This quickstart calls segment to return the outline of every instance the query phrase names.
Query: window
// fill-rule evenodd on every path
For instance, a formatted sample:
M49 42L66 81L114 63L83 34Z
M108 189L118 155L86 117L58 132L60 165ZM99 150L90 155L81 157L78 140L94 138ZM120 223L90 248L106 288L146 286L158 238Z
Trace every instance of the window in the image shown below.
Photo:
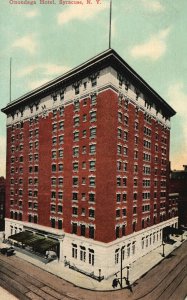
M120 229L118 225L115 230L116 236L116 238L119 238L120 234Z
M79 139L79 132L77 130L76 133L75 131L73 135L74 137L74 141L78 141Z
M74 147L73 150L73 156L78 156L79 154L79 147Z
M57 142L57 139L58 138L54 137L52 139L52 143L54 146Z
M51 221L51 227L54 228L55 228L55 219L52 218Z
M124 131L124 141L127 141L128 139L128 132Z
M85 236L86 232L86 226L82 224L80 226L81 236Z
M55 212L56 210L56 205L52 204L51 207L51 212Z
M62 229L62 220L58 220L58 229Z
M90 186L95 186L95 177L90 177L90 183L89 181Z
M90 154L95 154L96 152L96 145L90 145Z
M129 116L124 116L124 121L125 125L128 125L129 118L127 117Z
M87 115L85 113L83 116L83 122L86 122L87 118Z
M122 167L122 163L119 161L117 161L117 170L120 171Z
M57 124L55 122L52 126L53 131L55 131L57 128Z
M60 116L62 116L64 112L64 107L62 107L64 106L60 107Z
M74 162L76 163L73 163L73 171L78 171L78 162Z
M53 110L53 117L56 117L57 115L57 110L55 110L57 109Z
M92 94L91 97L91 105L95 105L96 103L97 98L96 94Z
M125 161L123 167L124 165L124 170L126 173L127 169L127 163Z
M61 185L63 185L63 178L61 176L58 180L58 184Z
M90 170L95 170L96 162L94 161L90 161Z
M126 147L124 147L124 155L127 156L128 154L128 148Z
M63 156L63 150L59 150L59 158L62 158Z
M121 186L121 178L119 176L117 179L117 186Z
M122 131L119 127L118 130L118 138L122 138Z
M57 156L56 151L52 151L52 159L56 159Z
M117 147L117 154L119 154L119 156L122 152L122 147L123 146L119 145Z
M78 185L78 177L73 177L73 185L76 186Z
M86 146L82 146L82 154L86 154Z
M74 109L77 110L79 109L79 101L78 100L74 102Z
M137 207L133 207L133 214L137 214Z
M116 212L116 218L119 218L120 216L120 209L117 209Z
M63 101L64 99L64 95L65 91L63 90L61 90L60 93L60 100Z
M63 164L59 164L59 171L63 171Z
M89 264L93 266L94 266L94 250L93 249L89 249Z
M62 205L58 205L58 212L61 213L62 213Z
M79 92L79 86L75 86L75 95L79 94L80 90Z
M52 167L52 172L56 172L56 164L53 164Z
M77 234L77 223L72 223L72 234Z
M90 137L92 138L96 137L96 128L91 128L90 131Z
M126 216L126 208L123 208L122 211L122 215L125 216Z
M89 226L89 238L90 238L94 239L95 231L94 226Z
M78 208L76 207L72 207L72 214L76 216L78 215Z
M59 136L59 142L61 145L64 141L64 136L62 135L63 136Z
M77 259L77 245L76 244L72 244L72 257L76 259Z
M95 218L95 210L93 209L89 209L89 217L91 218Z
M122 113L118 112L118 121L121 122L122 122Z
M56 185L56 178L51 178L51 183L52 185Z
M119 249L116 249L115 252L115 264L118 264L119 262Z
M96 78L95 76L91 78L91 83L92 87L93 87L97 85L97 76Z
M89 195L89 202L95 202L95 194L91 193Z
M96 121L96 111L92 111L91 113L90 111L90 121L92 122Z
M117 194L116 197L116 202L120 202L121 200L121 194Z
M73 193L72 195L72 199L75 201L79 200L78 199L78 194L77 193Z
M78 126L79 124L79 117L75 117L74 120L74 126Z
M80 246L80 260L85 262L86 260L86 248L82 246Z
M56 198L56 193L57 192L53 191L51 193L51 198L54 199Z
M58 199L61 200L63 199L63 192L59 191L58 194Z
M85 185L86 183L86 178L84 177L82 177L82 184Z
M82 133L82 137L86 137L86 130L83 130Z
M59 122L59 129L62 130L64 129L64 122L60 121L62 122Z
M127 193L123 194L123 201L125 202L127 199L127 195L125 194Z

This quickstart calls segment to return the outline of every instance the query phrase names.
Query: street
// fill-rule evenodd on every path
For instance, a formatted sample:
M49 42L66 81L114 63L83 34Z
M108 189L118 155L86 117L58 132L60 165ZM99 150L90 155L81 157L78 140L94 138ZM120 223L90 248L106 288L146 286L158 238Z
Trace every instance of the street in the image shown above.
M123 299L142 300L184 300L187 293L187 240L176 250L141 278L135 282L131 289L127 289L109 292L97 292L86 290L76 287L72 284L29 263L15 256L9 257L0 254L0 286L7 290L19 299L28 300L28 299L37 300L46 299L44 300L68 299L81 300L119 300Z

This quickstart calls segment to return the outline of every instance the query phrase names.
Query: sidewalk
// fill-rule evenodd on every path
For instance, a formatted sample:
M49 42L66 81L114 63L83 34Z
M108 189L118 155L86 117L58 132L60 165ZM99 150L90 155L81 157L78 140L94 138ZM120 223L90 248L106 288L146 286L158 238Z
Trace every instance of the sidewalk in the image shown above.
M39 260L18 251L16 251L16 256L29 262L34 265L38 266L38 267L58 276L71 283L75 285L86 289L102 291L113 290L112 283L114 276L111 277L106 280L99 282L93 279L75 271L70 269L67 266L65 267L63 262L53 261L47 264ZM129 281L131 285L138 279L148 272L152 268L159 263L164 259L163 254L163 247L162 245L150 252L146 255L140 258L131 264L129 271ZM182 244L181 240L181 236L177 237L171 237L176 242L173 244L165 244L164 248L165 256L167 256ZM123 277L127 277L127 270L126 267L123 271ZM187 232L185 232L183 236L183 243L187 238ZM123 283L123 287L127 287L127 285L124 278ZM120 276L120 272L118 272L118 279ZM120 289L120 285L115 289Z

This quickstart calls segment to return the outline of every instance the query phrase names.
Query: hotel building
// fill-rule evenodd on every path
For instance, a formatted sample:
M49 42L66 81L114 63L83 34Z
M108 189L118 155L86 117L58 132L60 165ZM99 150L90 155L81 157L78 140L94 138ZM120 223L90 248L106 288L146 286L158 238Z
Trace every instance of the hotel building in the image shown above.
M59 260L65 262L66 266L92 276L107 278L119 271L121 258L124 267L160 245L163 240L163 228L178 225L178 215L169 214L168 182L169 174L170 119L176 112L112 49L108 49L61 76L11 102L2 110L7 116L7 179L5 232L6 236L32 246L37 253L56 247ZM29 234L38 238L29 243Z

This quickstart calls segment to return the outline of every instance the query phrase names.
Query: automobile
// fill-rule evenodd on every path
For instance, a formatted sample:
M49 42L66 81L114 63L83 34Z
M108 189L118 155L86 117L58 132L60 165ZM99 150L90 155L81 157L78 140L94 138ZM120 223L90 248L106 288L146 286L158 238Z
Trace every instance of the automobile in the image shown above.
M13 255L15 250L14 249L13 247L8 247L10 248L1 248L0 252L5 255L9 256Z

